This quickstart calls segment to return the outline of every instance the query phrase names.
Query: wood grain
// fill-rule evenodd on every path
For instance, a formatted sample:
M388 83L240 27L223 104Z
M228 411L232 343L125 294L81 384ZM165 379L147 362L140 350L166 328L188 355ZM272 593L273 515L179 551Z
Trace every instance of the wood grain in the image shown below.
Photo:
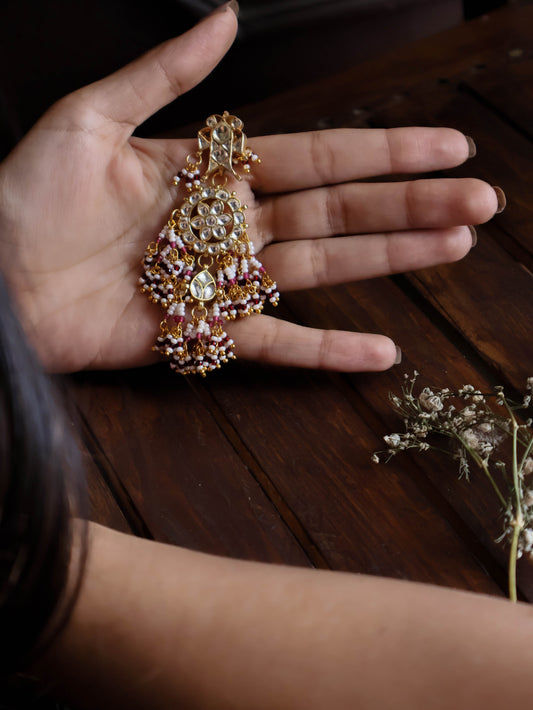
M95 455L101 466L105 466L116 496L120 498L138 527L141 517L147 534L155 539L217 554L304 565L309 565L310 561L267 497L217 425L212 415L196 396L185 378L179 378L162 366L117 374L90 374L77 376L72 392L84 418L90 424L92 440L98 445Z

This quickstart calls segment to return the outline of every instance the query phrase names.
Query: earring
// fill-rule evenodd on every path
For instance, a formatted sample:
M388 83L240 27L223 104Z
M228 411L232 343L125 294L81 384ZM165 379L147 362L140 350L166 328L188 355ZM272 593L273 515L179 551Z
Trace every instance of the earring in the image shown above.
M236 193L227 189L228 176L242 181L241 171L248 174L253 163L260 163L258 156L247 147L242 120L225 112L210 116L198 134L198 151L187 159L187 165L174 180L175 185L184 181L187 194L179 208L175 209L155 242L148 245L142 262L144 273L140 280L141 290L164 309L165 315L160 325L160 334L153 349L170 359L170 368L183 374L199 373L203 376L234 357L234 344L225 331L226 322L261 312L267 298L274 306L280 301L277 287L255 255L253 242L248 238L245 211L247 206L241 203Z

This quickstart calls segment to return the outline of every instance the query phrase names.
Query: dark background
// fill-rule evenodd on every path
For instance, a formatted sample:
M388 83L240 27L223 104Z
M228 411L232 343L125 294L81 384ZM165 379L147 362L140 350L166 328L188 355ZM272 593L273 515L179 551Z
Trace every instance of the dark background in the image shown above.
M149 135L204 118L207 114L235 107L328 75L418 38L458 24L462 21L504 4L504 0L241 0L239 37L226 58L208 80L143 126L140 135ZM185 31L220 2L216 0L87 0L3 0L0 12L0 158L4 156L49 106L63 95L109 73L163 40Z

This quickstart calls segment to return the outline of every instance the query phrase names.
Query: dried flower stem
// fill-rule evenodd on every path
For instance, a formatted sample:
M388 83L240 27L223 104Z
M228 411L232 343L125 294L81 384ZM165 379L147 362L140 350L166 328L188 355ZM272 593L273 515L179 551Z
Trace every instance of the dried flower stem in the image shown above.
M527 378L527 393L518 405L507 398L502 387L495 388L495 393L484 394L469 384L454 392L447 388L437 389L424 388L415 398L413 391L418 375L416 371L410 380L406 374L401 397L391 395L392 405L404 421L406 430L403 434L395 433L383 437L389 449L374 453L372 460L377 464L384 453L387 461L401 451L411 450L424 451L431 450L443 452L459 460L460 475L469 478L469 458L483 471L498 499L505 517L506 527L498 542L507 539L510 544L508 571L509 598L517 602L516 566L518 560L525 552L533 556L533 487L525 485L525 477L533 475L533 441L532 418L520 425L514 412L529 409L533 397L533 377ZM511 438L510 462L512 467L512 479L506 474L506 462L494 457L501 444ZM430 443L434 435L443 436L450 440L453 449L443 449ZM503 493L494 476L491 466L502 473L509 487L507 496ZM491 399L506 410L507 416L497 412L488 404Z
M511 601L517 602L516 576L516 567L518 551L518 545L520 534L524 527L524 519L522 513L522 487L519 480L518 458L517 453L517 439L519 427L515 416L506 398L504 404L509 414L510 419L512 423L512 456L513 478L513 486L515 495L516 511L516 516L513 522L513 534L510 553L508 579L509 577L509 594Z
M508 581L509 597L512 602L517 603L517 598L516 567L518 555L518 546L519 538L522 527L516 522L515 522L509 558L508 573Z
M458 435L457 439L462 445L485 474L504 508L507 508L507 502L494 479L485 460L482 459L476 451L469 447L467 443Z

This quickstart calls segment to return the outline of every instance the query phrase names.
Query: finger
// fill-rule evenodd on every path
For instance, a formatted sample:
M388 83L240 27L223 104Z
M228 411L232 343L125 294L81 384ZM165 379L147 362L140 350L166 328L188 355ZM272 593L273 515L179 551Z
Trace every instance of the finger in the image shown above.
M343 234L420 229L437 229L467 224L480 224L492 218L498 208L498 198L493 188L481 180L470 178L456 179L430 179L405 182L345 184L327 188L318 188L288 195L269 198L261 202L259 217L259 228L265 242L272 238L279 241L317 238Z
M439 264L456 261L464 257L472 247L472 236L468 227L464 226L445 230L417 231L383 234L361 235L354 237L335 238L281 243L266 248L261 255L263 265L275 279L280 290L294 290L341 283L425 268Z
M320 330L304 327L264 315L258 315L235 324L228 328L231 332L237 331L235 352L238 357L262 361L271 364L348 372L367 371L382 371L394 365L398 356L396 347L391 339L382 335L329 330Z
M424 172L452 168L464 162L470 156L471 148L466 136L452 128L402 127L389 129L339 129L253 138L250 142L255 152L260 155L262 162L254 171L252 187L259 192L275 193L349 181L369 177L397 173Z
M122 124L129 135L140 124L161 108L192 88L210 73L227 51L234 40L237 28L236 13L226 7L213 13L186 33L162 44L109 76L78 91L68 97L69 102L74 101L86 109L82 119L94 129L104 120Z

